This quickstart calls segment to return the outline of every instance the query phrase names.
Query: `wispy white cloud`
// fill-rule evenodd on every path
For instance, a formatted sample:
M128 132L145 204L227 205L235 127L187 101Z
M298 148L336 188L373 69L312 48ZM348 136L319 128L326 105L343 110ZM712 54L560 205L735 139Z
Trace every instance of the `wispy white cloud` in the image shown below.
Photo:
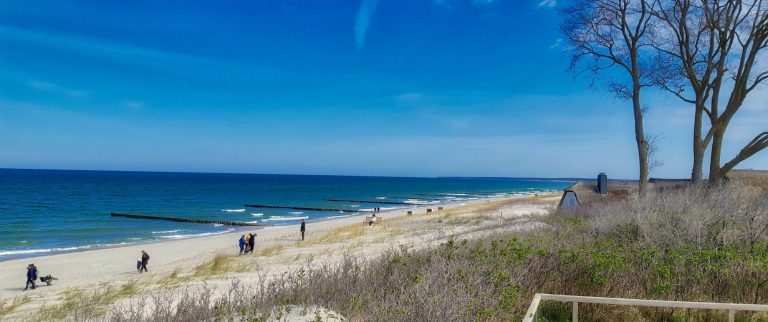
M540 0L537 5L537 8L543 8L541 7L551 8L555 8L557 5L557 0Z
M141 110L145 107L145 103L143 102L131 100L128 100L124 101L125 106L129 108L129 109L133 111L137 111Z
M54 32L45 32L9 26L0 24L0 40L9 40L23 42L73 52L84 55L98 57L124 63L146 65L163 69L174 69L178 71L187 71L189 65L215 70L253 74L263 74L267 72L274 74L275 70L261 68L210 58L159 50L101 39L66 33Z
M28 80L27 85L31 88L41 91L44 91L76 98L88 97L89 93L88 91L70 89L53 83L35 80Z
M357 49L361 49L364 45L366 40L367 34L368 29L375 11L378 4L378 0L362 0L361 5L356 17L355 22L354 30L355 42Z
M563 42L563 38L557 38L553 44L551 45L550 45L549 49L554 49L559 48L561 47Z
M425 95L419 92L408 92L410 93L406 93L398 95L395 98L397 102L406 103L412 103L417 102L423 99Z

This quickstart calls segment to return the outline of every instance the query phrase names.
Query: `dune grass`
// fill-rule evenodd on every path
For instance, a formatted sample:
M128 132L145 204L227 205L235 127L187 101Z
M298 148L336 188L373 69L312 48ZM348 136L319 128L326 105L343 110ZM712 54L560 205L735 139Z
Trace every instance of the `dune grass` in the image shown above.
M96 290L92 292L88 292L83 290L72 290L65 292L61 299L60 303L54 305L41 308L34 320L41 321L60 321L70 319L78 321L83 320L92 320L105 315L110 305L116 302L117 300L134 296L142 289L143 285L134 280L120 286L102 285Z
M351 239L354 239L365 235L367 226L362 224L354 224L332 229L326 233L317 238L313 238L303 241L297 243L298 246L303 247L308 247L323 244L329 244L336 243Z
M532 196L521 198L514 198L467 205L455 207L431 213L436 215L451 216L471 214L479 215L492 213L504 207L519 204L528 204L535 203L533 204L546 203L551 203L544 200L547 198L559 196L556 194L546 194L548 195Z
M283 244L278 243L273 245L258 249L258 251L255 251L256 256L265 257L269 257L277 255L281 253L285 250L286 246Z
M238 256L234 256L222 254L217 254L214 258L194 268L192 275L195 277L205 277L219 275L236 272L243 272L248 270L246 264L239 260Z
M30 302L30 298L27 296L17 296L17 297L6 299L0 300L0 321L4 317L14 312L18 308L23 305Z

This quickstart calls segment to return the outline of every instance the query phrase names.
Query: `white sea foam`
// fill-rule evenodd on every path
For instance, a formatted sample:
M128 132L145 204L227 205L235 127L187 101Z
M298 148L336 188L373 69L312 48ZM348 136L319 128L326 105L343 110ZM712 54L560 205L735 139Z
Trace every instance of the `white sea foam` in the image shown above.
M297 220L306 219L309 217L307 216L275 216L265 219L261 220L263 221L284 221Z
M223 224L213 224L214 227L218 227L225 226Z
M326 218L343 218L353 216L351 215L338 215L336 216L330 216Z
M175 233L181 231L180 229L175 229L177 230L160 231L154 232L150 232L153 234L160 234Z
M356 208L360 207L360 205L354 204L353 205L349 205L351 206L349 207Z
M245 209L223 209L220 211L227 212L245 212Z
M254 221L249 221L246 223L254 223L254 224L259 222L257 221L259 220L252 220Z
M256 217L260 217L264 215L263 213L251 213L252 216Z
M291 211L293 212L288 212L289 214L296 215L300 215L304 213L303 211Z
M409 204L414 204L419 205L424 204L426 203L422 200L418 199L407 199L402 202Z
M378 196L374 198L381 200L386 199L388 198L384 196L383 196Z
M122 243L110 244L103 244L91 245L75 247L62 247L58 248L36 249L14 250L4 251L0 251L0 256L16 255L35 254L45 253L60 252L80 250L91 249L89 248L106 247L125 245L129 243L123 242Z
M228 229L226 230L217 232L213 232L196 234L182 234L163 236L159 236L160 238L169 239L179 239L196 237L200 237L216 235L227 233L234 231L236 229Z
M24 254L28 254L47 253L61 251L66 251L91 248L88 245L83 247L70 247L60 248L38 249L19 250L11 251L0 251L0 256L15 255Z

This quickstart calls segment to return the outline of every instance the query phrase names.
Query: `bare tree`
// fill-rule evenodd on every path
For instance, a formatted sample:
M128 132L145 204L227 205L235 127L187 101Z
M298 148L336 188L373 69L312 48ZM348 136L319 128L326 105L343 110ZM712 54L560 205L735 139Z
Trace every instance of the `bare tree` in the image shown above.
M727 128L733 116L742 106L748 94L761 84L768 76L768 70L757 70L756 63L768 43L768 17L764 0L746 1L730 0L654 0L653 12L662 27L655 38L654 46L661 55L675 58L676 64L658 65L664 72L659 74L668 76L657 81L659 85L695 107L694 117L692 181L697 182L702 181L705 150L711 145L709 179L713 182L719 181L735 166L768 146L768 132L759 133L736 157L721 166L722 146ZM709 130L704 131L705 116L709 121ZM730 94L720 92L731 88ZM690 89L692 93L686 95L685 89Z
M664 162L660 159L658 154L660 142L662 140L662 136L660 134L646 135L646 140L648 143L648 152L649 172L664 165Z
M596 78L602 78L607 89L621 99L631 100L634 117L634 130L638 153L640 187L642 192L647 187L649 173L649 146L644 129L644 114L641 102L641 89L654 85L653 79L648 72L652 70L649 54L653 52L650 47L649 34L653 31L651 8L649 0L578 0L574 5L563 10L565 18L561 28L570 44L572 54L571 71L575 73L589 72ZM616 78L611 76L610 69L618 69L623 76Z

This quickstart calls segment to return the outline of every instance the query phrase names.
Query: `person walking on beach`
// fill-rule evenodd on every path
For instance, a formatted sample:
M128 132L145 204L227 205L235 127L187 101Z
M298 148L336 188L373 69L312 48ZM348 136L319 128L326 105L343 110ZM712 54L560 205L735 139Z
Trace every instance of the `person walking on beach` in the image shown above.
M146 251L142 250L141 253L142 253L141 260L141 266L139 270L139 273L145 272L149 271L147 269L147 265L150 258L150 257Z
M249 244L250 252L253 252L255 248L255 241L256 235L255 233L253 234L249 234L250 238L249 240Z
M240 255L242 255L244 252L245 247L246 243L246 238L243 234L239 240Z
M305 237L306 224L304 219L302 219L301 222L300 228L301 236L301 240L303 241Z
M37 278L37 269L34 264L29 264L27 268L27 278L26 285L24 291L26 291L30 286L31 284L31 288L34 289L36 288L35 281Z

